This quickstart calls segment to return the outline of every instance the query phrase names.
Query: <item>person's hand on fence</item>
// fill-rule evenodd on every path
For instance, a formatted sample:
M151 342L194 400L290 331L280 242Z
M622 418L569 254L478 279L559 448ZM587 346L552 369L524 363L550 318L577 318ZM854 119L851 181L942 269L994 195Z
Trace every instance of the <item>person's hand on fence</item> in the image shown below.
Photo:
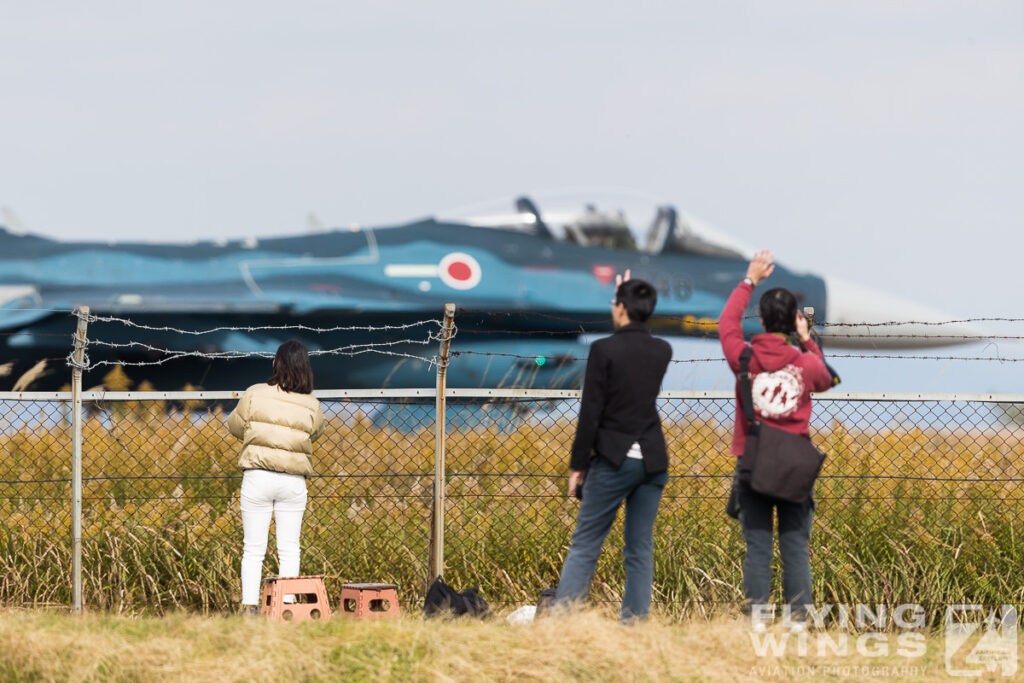
M575 497L576 486L582 486L584 481L585 471L572 470L569 479L567 496L571 498Z
M762 280L770 276L774 270L773 255L769 249L756 252L749 265L747 271L746 276L756 285Z

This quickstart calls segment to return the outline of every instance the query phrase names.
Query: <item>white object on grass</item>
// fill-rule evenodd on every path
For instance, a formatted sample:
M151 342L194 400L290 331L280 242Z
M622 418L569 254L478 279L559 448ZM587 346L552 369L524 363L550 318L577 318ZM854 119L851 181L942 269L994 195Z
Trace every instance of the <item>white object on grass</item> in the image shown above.
M536 612L536 606L532 605L526 605L515 610L506 617L506 621L510 624L521 624L533 622Z

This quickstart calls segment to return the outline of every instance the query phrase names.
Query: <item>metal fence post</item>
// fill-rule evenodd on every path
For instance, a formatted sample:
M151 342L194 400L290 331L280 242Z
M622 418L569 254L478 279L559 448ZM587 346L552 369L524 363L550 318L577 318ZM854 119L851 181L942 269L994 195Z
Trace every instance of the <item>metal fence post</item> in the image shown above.
M454 324L455 304L449 303L445 305L443 326L437 365L436 394L436 436L432 520L428 563L429 569L427 587L443 574L444 564L444 523L445 479L445 459L446 399L445 395L446 383L446 371L449 360L449 352Z
M73 338L74 346L71 360L72 374L72 496L73 592L73 608L75 614L81 614L82 610L82 442L82 373L85 362L85 349L87 342L86 332L90 307L82 306L75 311L78 318L77 331Z

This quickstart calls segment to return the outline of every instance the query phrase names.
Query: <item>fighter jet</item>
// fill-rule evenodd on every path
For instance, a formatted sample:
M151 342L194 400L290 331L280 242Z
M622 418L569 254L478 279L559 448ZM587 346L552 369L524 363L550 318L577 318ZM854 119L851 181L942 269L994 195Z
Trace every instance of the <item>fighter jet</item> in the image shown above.
M48 369L37 373L32 389L55 388L68 380L60 360L70 352L74 308L87 304L97 319L90 322L88 356L95 365L86 376L86 386L99 383L114 363L132 364L129 376L162 389L177 389L186 384L212 389L236 389L266 378L269 355L287 338L300 338L313 353L318 388L432 387L439 321L445 302L459 306L448 377L449 386L575 387L580 381L588 336L612 331L609 307L615 275L629 269L634 277L651 281L659 291L658 315L649 323L661 335L716 336L718 316L732 288L744 275L750 250L667 204L654 208L646 221L632 225L622 209L590 203L545 212L529 197L519 197L506 210L459 217L431 217L396 226L339 228L289 236L181 243L58 241L7 226L0 229L0 366L31 368L50 358ZM863 324L883 320L946 321L949 317L883 294L778 265L771 284L794 290L802 306L814 308L816 321L832 323L821 332L830 348L912 348L950 343L948 337L968 330L922 325L901 327L902 337L873 335ZM747 311L746 332L760 332L755 310ZM10 370L0 381L14 382L22 373Z

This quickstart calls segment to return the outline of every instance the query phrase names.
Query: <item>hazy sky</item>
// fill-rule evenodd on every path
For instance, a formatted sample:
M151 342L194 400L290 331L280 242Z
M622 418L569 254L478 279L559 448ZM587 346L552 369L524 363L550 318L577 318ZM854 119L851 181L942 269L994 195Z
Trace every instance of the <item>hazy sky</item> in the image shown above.
M328 225L395 223L478 201L562 188L595 186L634 189L674 204L749 244L772 247L783 262L870 285L962 317L1024 317L1020 301L1024 154L1024 2L1012 1L690 2L307 2L0 2L0 204L11 207L28 230L62 238L175 240L214 236L257 236L301 232L310 211ZM1024 391L1024 364L985 364L941 371L918 360L914 384L924 390ZM1024 356L1019 344L1000 342L1001 356ZM1000 335L1024 334L1024 325L995 325ZM929 383L936 373L962 381Z

